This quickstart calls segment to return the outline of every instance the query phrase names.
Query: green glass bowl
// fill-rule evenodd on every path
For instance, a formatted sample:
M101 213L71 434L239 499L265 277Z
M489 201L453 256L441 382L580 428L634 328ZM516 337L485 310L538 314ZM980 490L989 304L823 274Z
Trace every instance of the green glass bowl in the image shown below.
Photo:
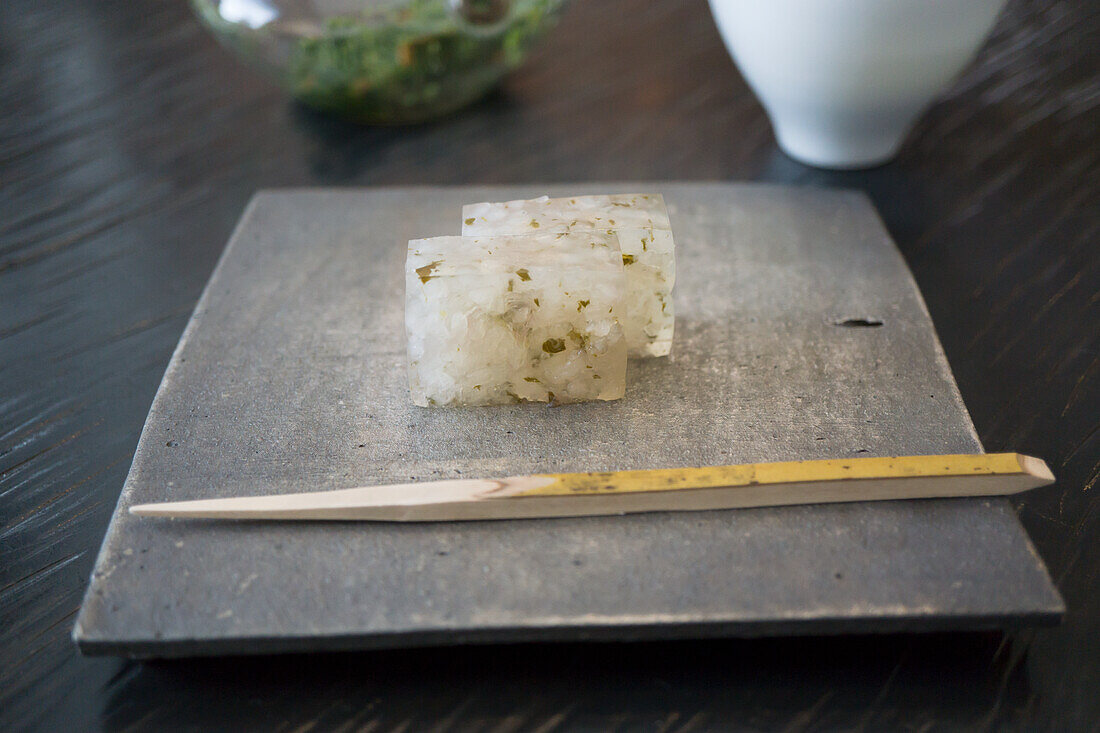
M192 6L205 25L229 48L276 79L294 97L309 106L359 122L375 124L399 124L420 122L443 116L483 97L508 72L518 67L535 41L553 26L565 0L222 0L191 0Z

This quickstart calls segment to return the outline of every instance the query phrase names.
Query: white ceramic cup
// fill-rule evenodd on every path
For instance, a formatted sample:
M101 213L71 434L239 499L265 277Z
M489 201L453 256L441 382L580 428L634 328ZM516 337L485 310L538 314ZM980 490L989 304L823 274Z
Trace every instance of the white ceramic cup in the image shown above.
M830 168L870 167L892 158L920 114L974 56L1007 0L708 0L717 26L733 59L767 111L780 146L790 156L809 165Z

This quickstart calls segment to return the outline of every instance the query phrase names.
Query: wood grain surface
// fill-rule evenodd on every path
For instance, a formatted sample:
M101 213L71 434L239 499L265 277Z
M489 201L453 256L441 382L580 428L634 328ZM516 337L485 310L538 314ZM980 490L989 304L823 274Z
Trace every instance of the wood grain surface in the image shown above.
M596 0L574 3L556 32L492 98L446 121L413 128L358 129L300 109L205 35L181 0L5 0L0 15L0 730L550 730L1095 729L1100 721L1100 343L1100 13L1092 0L1012 0L981 55L919 124L896 162L867 172L831 173L805 168L778 153L766 119L723 49L703 1ZM1066 598L1069 612L1062 628L1020 633L825 638L617 645L544 645L141 664L79 657L69 639L73 618L161 373L230 230L254 190L273 186L482 183L663 178L773 181L864 189L873 198L921 284L966 401L987 449L1023 451L1045 458L1060 481L1017 502L1020 515Z

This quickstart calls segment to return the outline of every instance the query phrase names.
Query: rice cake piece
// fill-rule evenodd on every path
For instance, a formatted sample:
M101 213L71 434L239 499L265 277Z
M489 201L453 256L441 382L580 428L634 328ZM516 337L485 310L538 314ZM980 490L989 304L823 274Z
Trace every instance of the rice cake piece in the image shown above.
M672 293L675 281L675 246L667 210L660 194L619 194L582 196L552 199L545 196L536 199L472 204L463 207L463 234L469 236L517 235L532 231L569 232L612 229L618 237L626 268L627 310L623 328L631 356L665 356L670 352L674 333L674 315Z
M492 405L531 402L567 403L622 398L625 388L627 349L619 317L624 307L625 277L621 249L613 232L544 233L501 237L440 237L410 241L406 265L406 326L410 393L414 403L421 406L452 405Z

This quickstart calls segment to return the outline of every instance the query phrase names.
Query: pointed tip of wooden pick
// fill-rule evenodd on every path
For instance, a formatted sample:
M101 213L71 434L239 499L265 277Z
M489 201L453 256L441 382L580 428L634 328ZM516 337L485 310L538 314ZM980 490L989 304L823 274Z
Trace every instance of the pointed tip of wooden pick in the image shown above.
M158 504L144 504L140 505L136 505L129 508L129 514L137 516L164 516L169 513Z

